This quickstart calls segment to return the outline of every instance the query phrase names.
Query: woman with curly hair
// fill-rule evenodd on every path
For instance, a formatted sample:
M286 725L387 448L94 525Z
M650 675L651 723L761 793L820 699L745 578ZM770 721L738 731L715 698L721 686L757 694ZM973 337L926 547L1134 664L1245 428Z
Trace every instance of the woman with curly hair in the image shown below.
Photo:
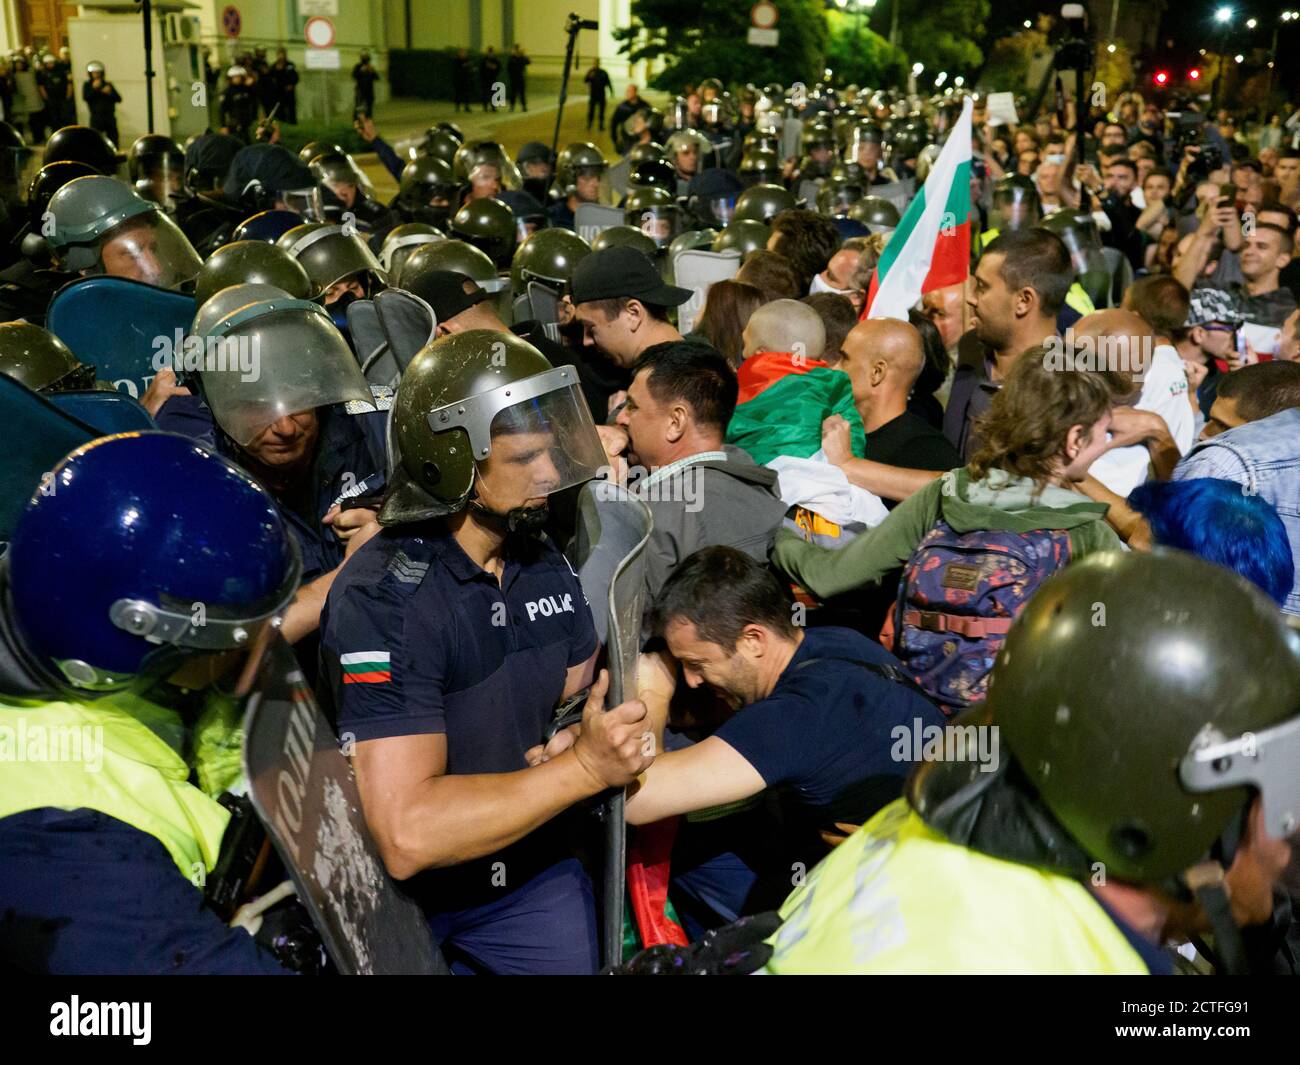
M897 643L894 651L928 694L950 712L983 698L986 676L1013 616L1042 581L1071 560L1102 550L1119 548L1120 540L1105 522L1105 508L1075 490L1093 461L1107 449L1111 409L1123 387L1105 374L1083 370L1059 370L1040 346L1023 353L977 427L982 444L966 467L944 473L897 506L882 523L838 550L818 547L787 531L779 535L771 557L777 567L820 599L873 589L902 569L897 609L891 619Z

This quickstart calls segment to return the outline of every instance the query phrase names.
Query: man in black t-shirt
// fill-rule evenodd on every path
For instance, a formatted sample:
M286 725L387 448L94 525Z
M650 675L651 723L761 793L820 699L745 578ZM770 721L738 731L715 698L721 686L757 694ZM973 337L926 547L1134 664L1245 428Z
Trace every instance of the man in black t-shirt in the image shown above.
M867 431L864 458L855 458L849 449L849 426L841 417L835 425L824 427L824 444L828 459L843 469L851 482L875 491L872 481L862 476L871 462L909 470L944 471L964 465L960 455L943 433L907 409L907 399L925 363L921 334L911 324L886 318L862 321L849 333L842 346L843 358L839 366L851 378L855 405ZM897 502L879 491L887 507L892 508Z

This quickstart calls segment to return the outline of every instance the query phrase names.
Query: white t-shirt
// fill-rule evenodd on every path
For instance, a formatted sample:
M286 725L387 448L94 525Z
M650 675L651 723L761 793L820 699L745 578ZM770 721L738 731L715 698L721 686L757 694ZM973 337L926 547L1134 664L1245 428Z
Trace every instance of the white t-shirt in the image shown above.
M1137 409L1158 414L1163 418L1181 454L1185 454L1193 444L1195 432L1195 416L1188 397L1188 386L1182 361L1172 345L1160 345L1155 347L1151 364L1144 375L1140 397L1134 405ZM1110 490L1123 497L1147 479L1150 451L1142 444L1113 449L1103 454L1088 471Z

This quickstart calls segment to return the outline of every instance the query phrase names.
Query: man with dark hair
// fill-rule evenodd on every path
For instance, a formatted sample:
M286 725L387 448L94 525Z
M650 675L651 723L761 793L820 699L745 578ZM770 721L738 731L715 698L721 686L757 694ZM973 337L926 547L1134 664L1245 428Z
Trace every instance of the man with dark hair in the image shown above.
M691 297L692 291L665 283L651 261L641 252L629 246L614 246L587 255L577 266L572 277L571 294L575 321L582 325L584 344L595 347L609 360L623 367L631 367L649 346L683 339L668 319L667 308L679 306Z
M762 832L758 825L734 825L725 843L739 860L731 864L684 861L681 845L673 858L679 889L696 898L705 898L725 920L765 908L765 888L787 893L792 861L810 868L828 850L812 830L843 834L843 825L857 825L899 794L910 763L913 732L944 724L942 713L909 682L891 654L856 631L833 627L804 629L792 622L796 609L786 589L763 564L732 548L717 546L693 553L671 574L656 603L654 621L688 688L710 688L729 708L724 721L711 735L690 747L661 755L628 799L627 819L635 825L744 800L778 786L790 797L792 830L782 838L745 839L747 827Z
M648 504L655 524L645 551L645 581L650 603L679 561L701 547L723 544L765 560L786 509L777 493L776 471L754 464L745 450L724 443L724 434L736 405L738 390L736 375L725 358L708 345L681 339L646 348L634 366L626 403L615 421L625 435L607 446L613 457L621 454L631 465L629 487Z
M944 432L966 460L976 448L971 429L974 420L984 412L1021 353L1057 334L1056 319L1075 276L1068 249L1060 237L1043 229L1035 228L1003 233L984 250L976 267L972 293L968 300L975 317L974 327L959 343L959 359L945 415Z
M1151 275L1139 279L1126 291L1123 302L1124 308L1136 312L1152 329L1158 341L1169 342L1184 328L1190 308L1190 296L1188 290L1171 275Z
M840 242L839 232L829 218L814 211L796 208L780 212L772 220L767 249L786 258L795 271L799 282L798 296L807 295L814 277L826 269L831 258L839 248Z
M1287 529L1296 570L1300 575L1300 362L1266 362L1244 367L1221 378L1201 440L1174 469L1173 480L1209 477L1230 480L1273 504ZM1282 609L1295 618L1300 616L1300 583L1287 596Z
M765 303L780 299L797 299L804 293L800 292L798 275L789 261L773 251L757 250L746 256L734 280L756 287L761 292Z
M838 367L843 356L842 349L845 339L858 323L858 313L849 297L832 292L819 292L805 297L800 301L812 307L821 317L826 335L825 347L819 357L833 368Z

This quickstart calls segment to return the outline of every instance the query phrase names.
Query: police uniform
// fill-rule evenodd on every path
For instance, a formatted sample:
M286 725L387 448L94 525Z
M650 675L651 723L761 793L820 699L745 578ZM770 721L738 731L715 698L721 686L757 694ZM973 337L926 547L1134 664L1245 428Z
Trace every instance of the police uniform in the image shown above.
M360 742L397 736L446 735L448 774L506 773L526 769L525 752L538 743L563 693L567 670L588 661L598 646L591 615L576 575L548 540L518 536L507 540L502 581L473 562L447 530L435 522L381 533L360 548L334 582L322 615L321 684L324 705L340 733ZM560 826L551 822L499 853L454 867L420 873L404 885L424 907L434 933L458 965L501 973L594 972L598 953L591 886L577 859L569 857Z

